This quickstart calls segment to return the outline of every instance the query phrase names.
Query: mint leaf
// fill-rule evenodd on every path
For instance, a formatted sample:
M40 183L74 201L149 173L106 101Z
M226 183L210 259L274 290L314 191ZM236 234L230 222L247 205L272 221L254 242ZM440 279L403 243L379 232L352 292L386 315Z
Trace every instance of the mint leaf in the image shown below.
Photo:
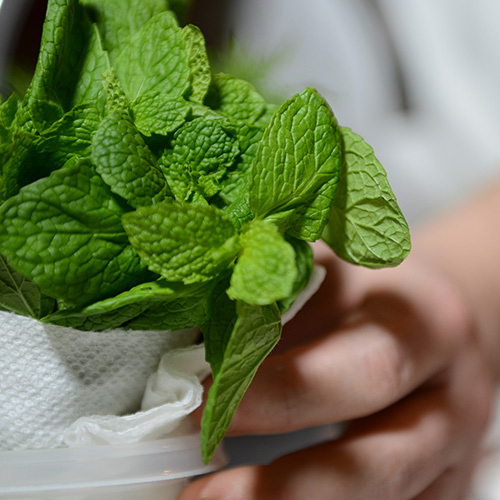
M13 141L3 144L0 148L0 159L2 162L2 174L0 180L0 185L1 189L0 196L0 200L4 200L18 193L19 189L27 179L26 173L30 171L26 164L26 160L36 136L30 131L29 127L21 127L16 130Z
M171 330L173 331L196 327L200 325L206 320L208 307L207 302L212 285L211 281L200 284L188 285L184 285L177 283L169 283L164 286L169 286L173 292L169 296L159 297L151 297L149 301L150 305L146 311L126 324L127 328L137 330L151 329L162 330Z
M273 117L263 136L253 164L250 191L250 206L257 217L268 217L281 222L292 236L311 241L319 238L327 222L340 171L342 154L340 134L334 116L323 98L315 90L307 89L282 105Z
M134 212L123 215L123 224L131 243L150 270L170 281L181 281L187 284L210 280L230 264L237 254L239 249L238 240L233 222L216 207L183 203L171 200L167 200L150 207L140 207Z
M12 131L16 141L0 148L0 157L3 167L3 176L0 183L2 187L2 197L5 199L16 194L21 187L49 175L52 171L62 167L67 160L74 156L89 156L91 149L91 137L100 119L97 109L91 103L75 107L49 128L38 135L33 134L30 130L30 123L19 127L15 124Z
M27 280L25 276L17 272L8 265L4 258L0 256L0 307L7 310L23 315L38 318L49 312L54 305L53 299L44 296L36 285Z
M76 106L48 129L43 132L30 144L29 149L22 162L22 169L20 173L20 184L26 185L48 175L54 170L60 168L73 156L89 157L91 153L92 136L100 121L101 117L95 105L90 103Z
M236 129L225 121L210 119L198 118L186 123L182 128L177 131L172 140L172 150L171 157L174 162L181 163L187 163L195 167L201 173L209 173L218 170L218 167L228 167L232 165L239 151L236 139Z
M184 297L161 304L150 307L145 312L126 324L125 327L135 330L164 330L177 331L197 327L206 319L206 294L201 294L190 297Z
M175 199L182 202L188 202L198 204L208 205L208 203L204 196L200 187L197 182L198 176L192 172L188 165L185 165L181 163L170 163L168 167L164 167L165 157L163 156L160 160L160 164Z
M14 95L0 105L0 202L11 196L15 195L24 181L25 175L25 170L24 163L32 144L36 138L36 130L33 125L27 106Z
M190 84L190 74L189 57L174 14L170 12L164 12L153 17L124 45L122 50L114 62L116 73L128 98L133 101L142 95L153 92L174 96L184 95L188 91Z
M181 29L181 35L184 40L185 45L189 58L190 74L191 84L190 99L196 102L202 103L209 89L212 79L212 75L206 48L205 40L199 28L190 24Z
M38 285L45 294L62 299L69 304L79 305L86 304L120 292L140 282L147 276L144 266L131 246L121 225L121 216L125 211L122 205L113 196L106 185L96 173L87 159L72 159L68 165L54 172L50 176L26 186L14 197L10 198L0 206L0 253L7 258L9 265Z
M16 94L12 94L8 99L0 104L0 144L12 139L11 133L11 129L14 123L17 113L18 109L20 105L19 99Z
M90 23L83 10L76 0L49 0L44 24L38 61L32 81L26 93L26 99L30 106L38 100L52 101L62 106L64 110L70 109L73 99L76 82L79 80L80 71L90 33Z
M280 338L281 326L279 309L275 304L264 306L249 305L239 301L236 306L237 319L225 347L223 360L214 377L214 381L209 391L206 406L203 414L201 435L203 461L208 462L225 434L235 411L240 401L254 377L257 370L262 362L272 350Z
M189 322L189 328L198 325L195 320L202 320L196 310L196 306L205 299L206 287L198 285L184 285L177 283L170 283L161 279L156 281L143 283L117 295L94 303L82 308L71 308L58 311L44 318L44 321L64 326L68 326L82 330L89 330L100 331L125 325L129 328L137 330L144 329L152 330L175 329L187 328L185 324Z
M200 324L205 344L205 356L211 367L213 377L215 377L219 371L223 361L226 348L233 331L237 318L236 307L236 303L229 298L227 294L227 290L230 285L230 278L233 270L229 267L214 280L214 285L208 297L207 304L207 314L204 322Z
M185 122L186 118L190 111L190 105L184 98L154 93L151 93L142 95L132 103L132 110L135 125L140 132L146 136L150 136L154 134L166 136L176 130Z
M237 125L237 135L240 152L238 159L226 172L220 182L221 186L220 195L227 203L232 203L237 202L243 199L248 200L249 185L251 180L251 176L250 171L258 149L258 145L263 135L263 128L243 123Z
M237 229L239 230L248 222L254 219L254 215L250 210L246 193L242 193L241 197L237 199L228 205L223 207L222 211L231 218Z
M103 85L105 90L106 102L106 109L108 113L119 112L130 115L131 109L130 103L126 95L120 82L117 77L113 68L110 68L103 72Z
M302 240L289 237L287 240L292 246L294 250L296 259L295 266L297 271L295 280L293 284L291 293L284 299L279 301L278 305L282 314L290 307L301 292L309 282L313 269L314 264L313 255L313 251L309 243Z
M242 251L239 256L231 278L231 285L227 292L231 299L244 301L249 304L262 305L267 305L286 298L291 294L297 273L294 249L279 233L277 228L272 223L256 220L249 224L247 228L240 236L240 243L242 247Z
M137 302L130 305L119 308L113 308L108 311L97 314L98 313L87 312L87 308L79 309L77 308L63 309L42 318L42 321L52 324L72 328L83 331L103 331L120 327L124 327L127 322L138 316L147 309L148 305L143 302Z
M234 120L247 122L254 125L265 113L267 109L267 105L264 99L249 82L242 80L230 75L222 73L219 73L212 76L212 83L206 102L208 106L222 114Z
M124 45L128 43L131 37L141 29L152 17L165 11L168 6L168 0L80 0L80 2L85 8L92 20L96 22L102 35L104 48L109 51L112 57L116 56Z
M38 132L42 132L48 128L54 123L58 121L64 114L63 108L58 104L50 101L42 100L36 100L31 105L31 118L34 126Z
M410 251L411 245L408 226L398 205L394 194L388 182L385 170L375 155L373 149L358 135L343 126L341 130L344 143L344 165L329 222L322 236L323 240L341 257L349 262L372 268L395 266L401 263Z
M103 84L103 73L108 70L110 66L108 55L103 48L101 36L96 25L94 23L89 30L88 40L86 50L82 55L80 74L79 78L76 82L71 104L73 106L84 103L91 102L97 104L101 113L104 113L105 91Z
M100 124L93 137L92 146L92 159L98 173L114 193L122 197L133 207L144 205L151 205L155 199L161 199L170 193L165 179L154 157L129 117L124 114L110 113Z
M181 178L185 179L184 185L188 188L193 184L198 187L199 191L204 197L209 198L217 194L221 187L219 181L224 176L226 169L234 163L239 151L235 130L227 121L199 118L188 122L174 134L172 141L172 150L167 152L162 158L165 175L169 181L173 172L174 180ZM181 192L176 196L181 199L187 199L188 192ZM169 165L176 165L171 173ZM180 175L179 171L184 171L184 175Z

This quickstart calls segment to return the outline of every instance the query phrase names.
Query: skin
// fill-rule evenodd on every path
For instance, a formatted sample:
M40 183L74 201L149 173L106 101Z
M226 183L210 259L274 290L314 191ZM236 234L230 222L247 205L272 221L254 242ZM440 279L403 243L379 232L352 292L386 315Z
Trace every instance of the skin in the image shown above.
M466 498L471 474L481 451L482 438L489 421L494 392L499 376L497 359L500 355L500 266L492 265L500 254L500 231L495 230L500 210L500 190L499 186L413 233L413 249L407 260L397 268L373 271L349 265L339 260L321 244L315 245L316 260L327 267L328 273L322 288L284 330L283 339L274 353L264 362L235 415L229 432L234 435L284 432L339 422L349 422L343 437L284 457L267 466L246 466L223 471L193 482L182 493L178 500L348 500L461 500Z

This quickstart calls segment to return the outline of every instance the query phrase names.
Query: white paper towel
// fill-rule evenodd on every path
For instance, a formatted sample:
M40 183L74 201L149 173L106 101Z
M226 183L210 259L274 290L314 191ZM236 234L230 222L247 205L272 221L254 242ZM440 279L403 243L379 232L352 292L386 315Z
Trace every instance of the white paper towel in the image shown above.
M148 378L156 370L161 355L169 350L194 343L198 334L195 330L181 332L112 330L104 332L83 332L69 328L45 324L33 319L6 312L0 311L0 449L48 448L63 445L63 433L75 420L86 415L116 415L134 412L139 408Z
M205 352L203 344L190 347L175 349L163 355L158 369L148 380L140 411L133 414L122 416L113 415L82 417L69 427L63 438L66 445L73 446L128 443L154 439L177 434L186 434L193 430L189 420L185 421L185 417L193 411L201 404L203 391L201 381L210 374L210 366L205 360Z

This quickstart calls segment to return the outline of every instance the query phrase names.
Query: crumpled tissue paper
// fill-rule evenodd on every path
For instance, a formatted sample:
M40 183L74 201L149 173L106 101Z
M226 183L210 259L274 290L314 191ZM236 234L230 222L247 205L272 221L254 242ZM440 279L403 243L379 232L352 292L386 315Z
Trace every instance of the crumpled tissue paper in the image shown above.
M7 450L57 447L64 444L63 437L67 428L80 417L94 415L124 414L136 411L140 405L148 378L157 367L162 354L173 349L193 344L198 336L196 330L179 332L110 330L105 332L83 332L70 328L47 324L16 314L0 311L0 449Z

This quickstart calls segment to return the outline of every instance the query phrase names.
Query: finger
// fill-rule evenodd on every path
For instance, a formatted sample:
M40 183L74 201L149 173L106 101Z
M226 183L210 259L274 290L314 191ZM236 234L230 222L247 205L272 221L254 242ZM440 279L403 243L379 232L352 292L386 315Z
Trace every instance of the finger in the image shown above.
M353 425L347 436L335 442L323 444L285 457L266 467L246 467L229 470L206 478L189 486L181 495L180 500L260 500L264 499L283 500L302 500L310 497L319 500L367 500L425 500L446 499L446 496L420 496L444 489L454 478L446 471L461 461L471 447L470 443L464 444L463 435L475 442L478 438L475 428L470 429L470 422L482 416L475 413L483 405L471 398L465 408L454 404L440 389L430 389L413 396L373 418L362 420ZM457 410L462 411L463 418L457 418Z
M230 433L264 433L285 432L357 418L376 412L392 404L444 369L469 335L469 327L460 310L461 302L450 292L433 286L432 293L414 288L397 297L379 292L368 299L359 313L334 332L306 345L270 357L262 365L234 417L230 429Z
M465 500L470 499L470 487L472 472L476 460L468 460L463 466L450 468L429 487L421 494L412 500Z

